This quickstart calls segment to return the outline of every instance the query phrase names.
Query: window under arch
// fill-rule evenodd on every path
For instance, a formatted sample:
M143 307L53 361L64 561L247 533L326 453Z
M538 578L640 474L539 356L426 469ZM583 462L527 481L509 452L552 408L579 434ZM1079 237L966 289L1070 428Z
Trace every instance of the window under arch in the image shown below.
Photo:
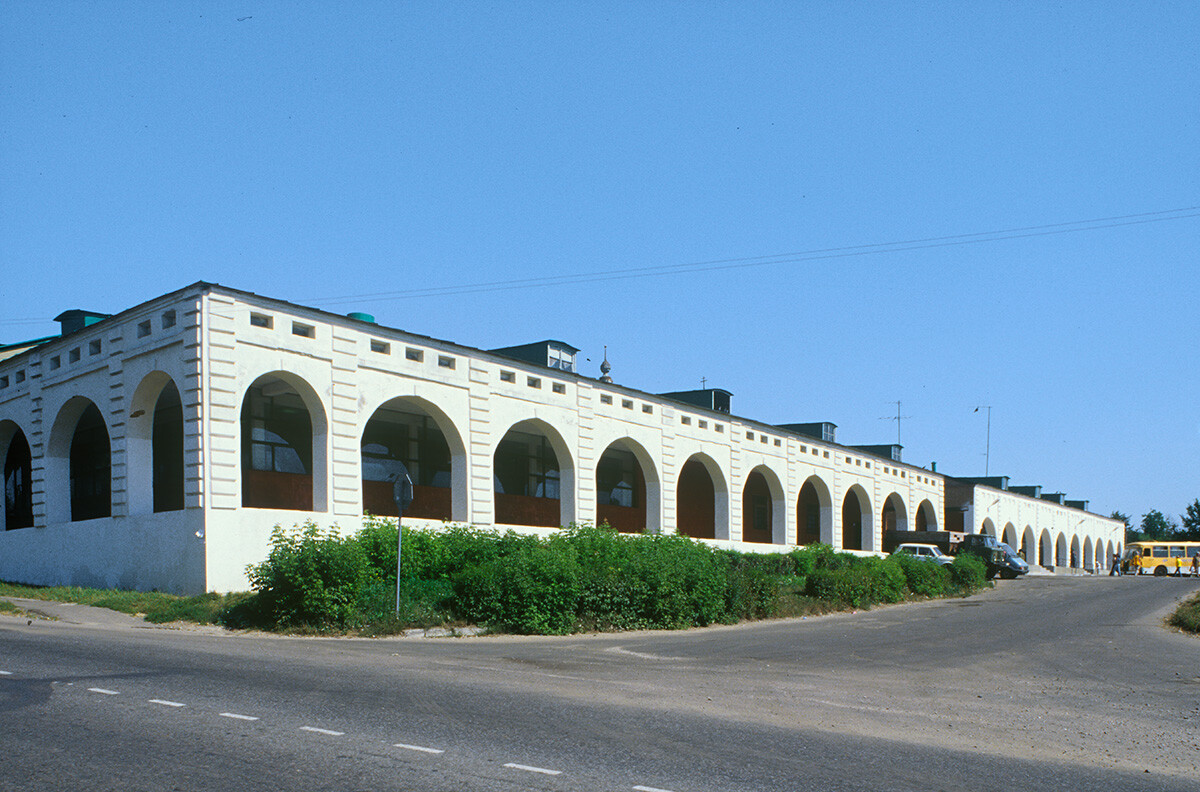
M313 510L313 432L312 419L300 395L282 380L269 378L256 384L247 391L241 413L243 506L254 508L270 508L296 510Z
M561 479L559 461L548 439L543 435L510 430L498 445L493 458L494 474L495 521L502 524L547 527L556 527L561 525L560 483Z
M413 501L406 511L406 516L430 519L451 520L451 504L452 455L444 434L434 419L416 407L406 405L394 407L381 407L372 416L364 430L361 447L364 510L377 515L395 516L399 513L393 495L393 482L398 473L406 471L413 483Z
M606 524L620 532L633 533L643 532L646 527L646 488L645 477L637 457L628 449L610 446L602 455L596 466L597 522Z

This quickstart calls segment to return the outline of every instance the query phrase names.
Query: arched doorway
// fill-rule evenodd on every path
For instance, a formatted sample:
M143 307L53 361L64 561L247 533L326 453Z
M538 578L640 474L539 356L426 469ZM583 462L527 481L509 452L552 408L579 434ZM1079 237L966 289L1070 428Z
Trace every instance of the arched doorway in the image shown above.
M916 531L938 531L938 526L936 512L931 502L927 499L922 501L918 508L916 516Z
M832 504L829 489L818 476L812 475L803 483L798 500L797 513L797 543L802 545L823 542L832 544Z
M718 499L721 483L717 477L719 472L714 461L702 455L694 455L682 466L677 484L677 507L676 512L677 532L695 538L715 539L717 535Z
M847 493L843 502L842 515L842 549L849 550L873 549L873 543L870 539L872 528L869 515L871 514L868 500L865 493L860 486L854 485Z
M885 500L881 514L881 521L882 531L884 536L893 531L908 531L907 515L905 505L899 494L893 492Z
M742 520L742 540L747 542L772 544L773 508L771 490L763 473L756 469L750 472L743 489Z
M1048 529L1043 529L1038 546L1038 561L1039 565L1049 567L1054 565L1054 546L1052 537Z

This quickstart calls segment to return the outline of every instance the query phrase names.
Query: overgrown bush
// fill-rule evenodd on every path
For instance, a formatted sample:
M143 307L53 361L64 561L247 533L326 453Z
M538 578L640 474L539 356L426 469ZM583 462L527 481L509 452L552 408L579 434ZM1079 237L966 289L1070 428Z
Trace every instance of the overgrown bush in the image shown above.
M500 548L503 554L468 568L456 576L454 587L461 613L468 620L499 626L514 632L559 634L570 632L574 626L580 593L580 570L574 547L562 537L555 537L544 543L533 537L522 537L517 541Z
M334 531L323 531L311 522L298 529L289 531L278 527L272 532L272 548L266 561L248 568L248 574L255 597L236 613L235 619L292 627L307 626L316 628L353 626L362 622L361 599L363 591L379 581L378 571L369 563L367 554L357 538L340 536Z
M890 556L891 560L898 565L904 574L907 587L914 595L929 597L942 597L948 592L951 581L951 574L943 565L924 558L902 553Z
M396 521L369 516L353 538L307 525L291 531L275 529L269 559L248 569L255 594L224 613L223 622L231 626L275 625L290 628L352 628L375 634L450 623L473 623L511 632L555 634L594 629L672 629L808 613L899 601L910 595L935 596L982 587L984 571L977 559L964 557L945 569L919 559L860 557L819 544L780 553L742 553L717 549L681 535L623 535L603 526L572 526L548 538L454 526L436 532L404 528L400 576L401 606L396 614Z
M945 567L950 571L952 588L959 593L971 593L987 586L987 568L985 562L974 554L964 553L955 557L953 563Z

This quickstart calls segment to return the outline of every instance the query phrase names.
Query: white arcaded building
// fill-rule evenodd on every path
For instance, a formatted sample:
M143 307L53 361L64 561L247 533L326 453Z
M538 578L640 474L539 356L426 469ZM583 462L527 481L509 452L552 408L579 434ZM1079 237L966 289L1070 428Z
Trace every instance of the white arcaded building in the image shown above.
M574 347L555 340L485 351L377 325L367 314L338 315L208 283L198 283L110 316L73 309L61 315L62 335L0 347L0 459L4 460L5 501L0 539L0 579L41 584L112 586L189 593L245 589L245 567L266 557L271 529L309 521L353 531L365 512L395 515L390 479L401 469L411 474L415 493L405 524L469 523L481 527L544 531L572 522L607 523L621 530L675 532L746 549L824 542L848 550L879 551L887 529L987 531L996 534L1044 566L1089 568L1123 543L1123 523L1087 512L1086 504L1007 486L1006 480L959 480L901 462L899 446L846 447L836 443L833 424L769 425L731 414L729 391L710 389L656 395L577 373Z

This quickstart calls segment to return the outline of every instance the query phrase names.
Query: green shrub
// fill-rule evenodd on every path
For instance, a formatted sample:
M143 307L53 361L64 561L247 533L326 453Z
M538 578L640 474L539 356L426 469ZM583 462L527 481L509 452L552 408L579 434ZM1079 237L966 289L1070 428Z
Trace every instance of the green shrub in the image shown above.
M239 609L234 618L286 626L345 627L361 623L362 617L359 607L361 591L380 579L377 570L371 565L361 544L354 537L342 537L335 531L323 531L310 522L298 529L287 531L277 526L272 533L272 548L266 561L247 569L254 595L246 608Z
M501 537L498 557L468 568L457 576L454 583L458 609L467 619L521 633L558 634L569 632L574 626L580 593L580 571L574 548L559 536L541 544L535 537L521 537Z
M849 555L849 560L843 559L833 568L817 568L807 578L808 595L824 599L838 601L857 608L883 602L897 602L903 599L905 588L905 576L900 566L891 560L872 556L860 558Z
M951 589L964 594L974 592L987 586L987 568L985 562L976 555L968 553L963 553L955 557L953 563L947 566L951 577Z
M933 597L944 596L949 589L951 577L950 572L941 564L929 560L906 554L894 554L889 558L903 570L908 590L920 596Z

